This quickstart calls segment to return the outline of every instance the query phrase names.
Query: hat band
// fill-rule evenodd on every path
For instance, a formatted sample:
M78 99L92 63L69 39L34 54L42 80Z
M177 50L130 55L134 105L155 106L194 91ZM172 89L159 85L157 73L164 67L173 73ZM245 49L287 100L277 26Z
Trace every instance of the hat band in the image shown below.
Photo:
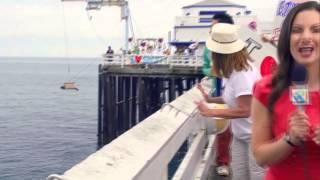
M237 40L226 42L222 42L218 41L213 38L212 39L212 40L218 43L223 44L228 44L236 42Z

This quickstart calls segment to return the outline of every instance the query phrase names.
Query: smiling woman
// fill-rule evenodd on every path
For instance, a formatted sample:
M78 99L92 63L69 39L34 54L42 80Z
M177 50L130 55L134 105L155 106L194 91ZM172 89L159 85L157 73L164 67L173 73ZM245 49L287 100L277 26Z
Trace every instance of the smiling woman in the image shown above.
M257 83L254 89L252 107L253 128L252 141L252 146L255 158L260 165L269 166L265 180L285 180L283 179L297 180L310 179L319 180L320 158L320 119L319 115L320 111L320 3L315 1L310 1L298 5L291 10L283 22L282 29L280 34L278 47L279 65L277 71L274 75L266 77ZM292 82L294 70L296 66L301 66L306 69L307 77L307 81L303 82L309 91L307 95L310 97L310 103L301 108L297 108L292 100L290 86L296 85Z
M294 20L292 29L290 45L290 50L297 63L304 64L309 67L313 67L317 68L319 53L320 43L319 45L320 33L320 23L317 22L320 18L319 12L314 10L312 11L304 11L297 15L295 20Z

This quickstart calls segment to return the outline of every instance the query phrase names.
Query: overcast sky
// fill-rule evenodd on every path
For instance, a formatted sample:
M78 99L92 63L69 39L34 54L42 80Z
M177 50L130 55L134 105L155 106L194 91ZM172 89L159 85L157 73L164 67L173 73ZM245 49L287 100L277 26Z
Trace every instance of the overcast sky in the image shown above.
M97 57L104 52L108 45L112 45L116 51L122 46L124 34L124 24L120 20L120 9L116 7L104 7L99 11L92 11L88 12L85 10L86 2L65 2L63 3L59 0L1 0L0 5L0 11L2 15L0 17L0 56L48 56L53 57L57 56L62 57ZM134 30L136 37L167 37L168 31L172 30L174 21L174 17L181 14L181 7L201 1L202 0L129 0L129 4L133 18ZM265 1L257 0L231 0L229 1L244 5L258 15L259 18L265 20L272 20L276 8L277 0L269 0Z

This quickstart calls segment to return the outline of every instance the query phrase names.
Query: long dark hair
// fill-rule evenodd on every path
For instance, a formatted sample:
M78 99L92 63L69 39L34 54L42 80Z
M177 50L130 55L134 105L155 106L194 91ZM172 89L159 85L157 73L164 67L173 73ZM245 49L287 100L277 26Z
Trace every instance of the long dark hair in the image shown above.
M290 38L292 29L292 25L295 18L297 14L305 10L317 10L320 14L320 4L315 1L307 1L309 2L302 3L291 9L290 11L284 20L282 26L279 38L277 51L278 57L280 63L277 69L277 71L273 77L272 82L272 90L269 99L268 105L268 109L272 114L274 105L282 93L286 89L290 86L290 73L295 62L293 57L290 51Z

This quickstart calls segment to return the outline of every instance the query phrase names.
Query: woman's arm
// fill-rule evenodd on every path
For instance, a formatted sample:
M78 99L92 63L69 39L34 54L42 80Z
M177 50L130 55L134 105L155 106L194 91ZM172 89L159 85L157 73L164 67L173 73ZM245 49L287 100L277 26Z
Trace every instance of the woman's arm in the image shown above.
M225 118L245 118L249 117L250 113L251 95L242 95L244 96L240 96L237 98L237 102L238 106L233 108L219 109L209 109L205 104L201 102L197 103L198 104L198 108L200 112L203 116L209 116Z
M224 102L222 97L221 96L215 97L209 96L207 102L210 103L223 104L226 102Z
M277 48L277 44L275 40L274 40L270 37L265 36L267 35L262 34L261 36L261 40L266 43L270 43L272 45L276 48Z
M293 148L285 141L283 137L275 141L272 132L272 125L270 114L267 108L261 103L257 99L253 98L251 112L251 117L253 122L252 129L252 150L257 163L261 166L269 165L280 161L284 159L292 152Z
M197 87L201 93L204 98L204 100L208 103L224 104L224 102L221 96L217 97L213 97L208 95L210 94L206 93L201 84L198 84Z

